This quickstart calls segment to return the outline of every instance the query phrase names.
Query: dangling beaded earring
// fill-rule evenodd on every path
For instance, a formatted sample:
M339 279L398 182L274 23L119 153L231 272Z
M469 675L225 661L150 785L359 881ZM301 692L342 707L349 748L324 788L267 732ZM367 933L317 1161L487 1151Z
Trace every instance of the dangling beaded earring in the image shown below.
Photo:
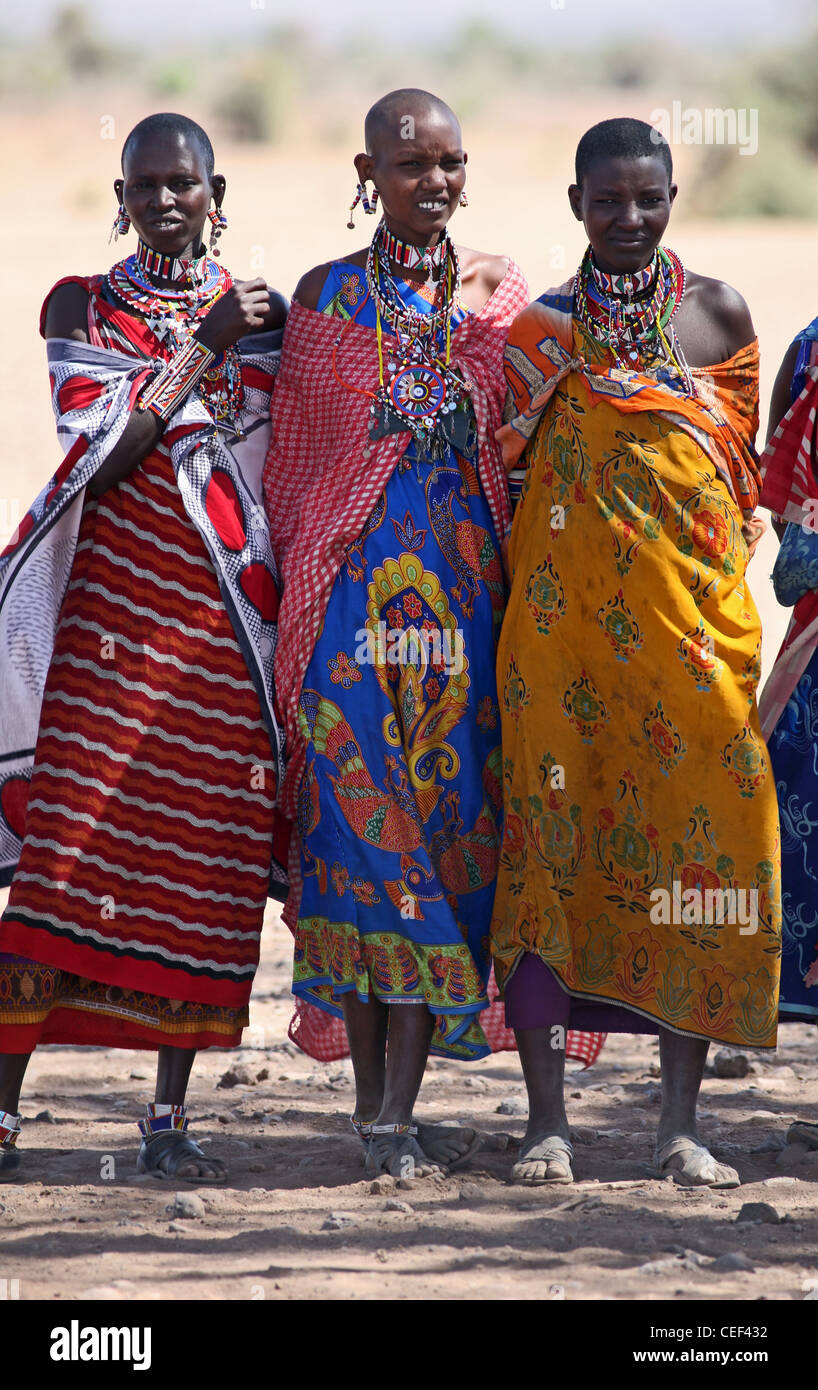
M226 217L218 206L216 208L208 210L207 216L212 225L209 241L209 249L211 254L216 258L220 257L220 252L217 246L217 241L228 225Z
M463 207L469 207L468 199L466 195L465 191L462 191L459 200L459 205Z
M109 242L118 240L119 235L125 235L128 231L131 224L131 220L125 208L124 203L120 202L109 237Z
M357 183L356 195L349 209L349 220L346 227L354 231L353 211L360 201L364 209L365 214L370 215L375 214L377 210L378 190L374 188L371 203L367 195L366 184Z

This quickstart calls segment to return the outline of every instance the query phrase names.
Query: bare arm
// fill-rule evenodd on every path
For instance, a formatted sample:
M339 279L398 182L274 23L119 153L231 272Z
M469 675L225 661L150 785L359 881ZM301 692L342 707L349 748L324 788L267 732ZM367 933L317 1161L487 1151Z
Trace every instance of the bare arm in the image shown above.
M89 483L88 488L92 495L98 497L110 487L128 476L156 444L164 429L164 422L151 412L133 411L119 440ZM45 326L45 338L64 338L87 343L87 293L78 284L67 284L56 289L48 305Z

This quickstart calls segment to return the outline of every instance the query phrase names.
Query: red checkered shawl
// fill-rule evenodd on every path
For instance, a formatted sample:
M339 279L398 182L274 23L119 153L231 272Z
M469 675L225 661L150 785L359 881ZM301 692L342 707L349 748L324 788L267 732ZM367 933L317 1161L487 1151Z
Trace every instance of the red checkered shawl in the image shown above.
M818 510L818 477L815 470L818 453L818 343L812 342L803 388L771 437L761 457L763 484L759 501L784 521L803 525ZM808 664L818 643L818 591L809 590L795 604L785 638L759 701L759 710L763 735L768 740Z
M303 773L305 750L298 731L297 710L303 680L347 546L355 541L411 439L408 430L371 443L368 436L370 395L378 386L378 357L375 330L293 304L288 320L272 407L272 438L262 479L274 553L283 585L275 666L275 689L286 729L288 764L280 806L294 820L296 793ZM505 394L503 356L509 325L528 301L527 285L519 268L511 261L504 279L479 313L468 315L451 335L451 359L468 384L479 434L479 475L500 539L506 537L511 521L507 480L495 434L501 423Z

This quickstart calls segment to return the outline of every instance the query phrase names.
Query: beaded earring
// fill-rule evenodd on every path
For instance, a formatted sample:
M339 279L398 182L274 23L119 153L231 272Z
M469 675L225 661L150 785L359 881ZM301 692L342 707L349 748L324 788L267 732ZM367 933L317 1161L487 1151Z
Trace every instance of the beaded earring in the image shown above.
M465 191L462 191L459 200L459 205L462 207L469 207L468 199L466 195Z
M357 183L356 195L349 209L349 220L346 226L353 231L355 226L352 214L356 206L360 201L366 214L371 216L377 212L378 190L374 188L371 203L367 195L366 184Z
M209 241L209 249L211 254L216 258L220 257L220 252L217 246L217 241L228 225L226 217L219 207L208 210L207 216L212 225Z
M131 220L125 208L124 203L120 202L109 237L109 242L118 240L119 235L125 235L128 231L131 224Z

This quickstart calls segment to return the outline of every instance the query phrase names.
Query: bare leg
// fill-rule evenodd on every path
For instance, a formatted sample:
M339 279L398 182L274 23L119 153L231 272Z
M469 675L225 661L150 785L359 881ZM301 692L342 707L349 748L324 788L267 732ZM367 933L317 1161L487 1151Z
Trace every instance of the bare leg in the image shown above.
M149 1160L147 1170L156 1175L170 1175L190 1181L221 1181L227 1176L227 1169L224 1163L205 1154L195 1143L178 1131L174 1141L176 1145L188 1144L192 1150L177 1164L178 1150L167 1147L167 1131L158 1134L154 1139L164 1152L159 1160ZM155 1102L160 1104L183 1105L196 1050L162 1045L158 1050ZM141 1154L158 1152L143 1143Z
M376 1123L380 1124L395 1123L409 1125L425 1069L434 1028L434 1019L427 1007L420 1005L392 1005L389 1011L389 1029L384 1098Z
M657 1136L657 1153L662 1171L673 1173L683 1185L738 1186L739 1180L736 1171L729 1165L718 1163L699 1140L696 1121L696 1104L709 1046L708 1041L680 1036L660 1027L660 1054L662 1081L662 1108Z
M8 1111L12 1115L18 1115L21 1089L25 1073L31 1054L5 1054L0 1057L0 1110ZM20 1155L15 1144L0 1145L0 1181L8 1181L17 1177L20 1170Z
M662 1107L657 1136L659 1146L681 1134L697 1139L696 1105L709 1048L708 1041L680 1036L660 1027L660 1054L662 1085Z
M570 1150L553 1141L570 1144L570 1132L564 1104L564 1081L565 1049L552 1047L552 1030L548 1028L514 1030L528 1093L529 1117L520 1157L512 1171L512 1180L525 1183L571 1180Z
M180 1105L184 1104L189 1077L197 1050L161 1045L158 1050L155 1102L165 1104Z
M355 1119L364 1123L375 1121L383 1104L386 1070L386 1046L389 1008L373 996L366 1003L360 1000L353 989L343 994L341 1002L350 1048L356 1087Z
M32 1054L5 1054L0 1057L0 1108L14 1114L18 1114L21 1089L26 1069Z
M425 1068L434 1025L433 1017L425 1005L385 1005L374 999L364 1003L350 990L341 998L356 1081L356 1119L373 1121L376 1125L409 1125ZM438 1164L430 1160L413 1137L399 1134L373 1135L367 1156L367 1170L373 1172L388 1172L397 1177L426 1177L441 1171ZM388 1024L388 1046L385 1051Z
M397 1120L386 1121L379 1119L384 1102L386 1085L386 1055L387 1029L391 1027L394 1042L396 1016L409 1012L424 1014L428 1012L419 1006L396 1006L391 1009L373 996L366 1002L361 1001L352 990L342 996L342 1007L350 1046L356 1085L356 1105L353 1119L360 1122L403 1123ZM474 1129L418 1123L418 1143L425 1154L435 1163L446 1165L465 1161L479 1146L480 1142ZM402 1102L402 1093L398 1094L398 1104Z

